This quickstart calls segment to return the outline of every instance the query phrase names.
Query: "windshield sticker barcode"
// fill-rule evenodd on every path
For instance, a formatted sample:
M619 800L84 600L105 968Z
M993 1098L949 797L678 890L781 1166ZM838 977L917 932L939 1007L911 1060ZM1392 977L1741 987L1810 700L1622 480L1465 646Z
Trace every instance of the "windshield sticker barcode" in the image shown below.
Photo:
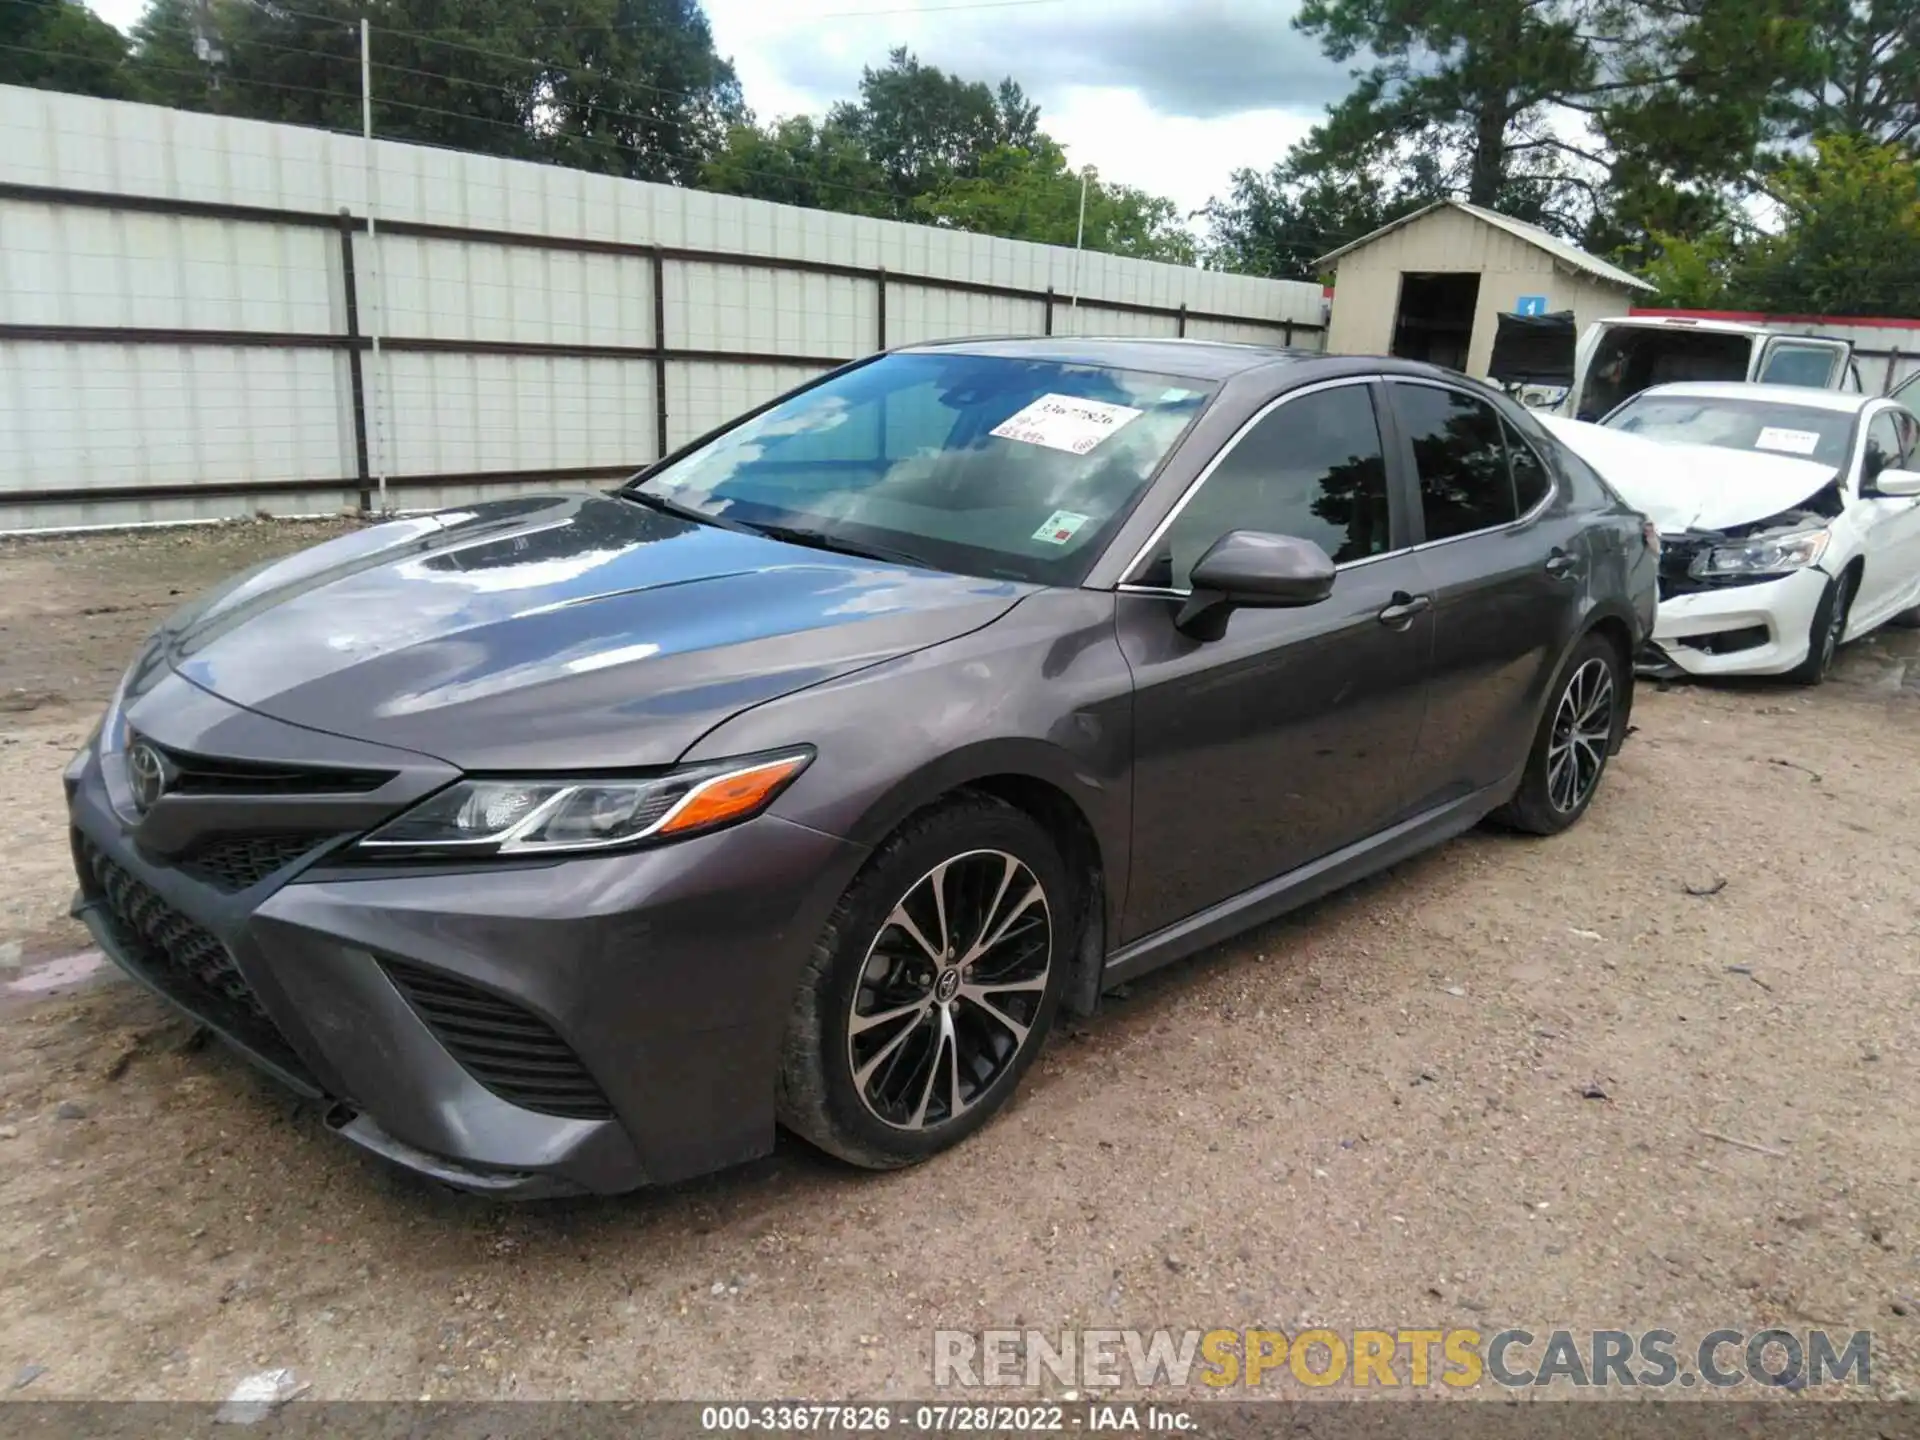
M1141 413L1140 409L1057 394L1046 394L1031 403L990 431L993 436L1046 447L1084 456Z
M1083 514L1057 509L1040 527L1031 538L1036 541L1059 545L1067 543L1079 529L1088 523L1089 517Z

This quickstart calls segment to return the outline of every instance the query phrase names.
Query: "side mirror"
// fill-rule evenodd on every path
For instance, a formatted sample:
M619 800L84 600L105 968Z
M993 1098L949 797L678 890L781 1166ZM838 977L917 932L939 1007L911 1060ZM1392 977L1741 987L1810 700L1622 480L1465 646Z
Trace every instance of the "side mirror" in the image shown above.
M1241 530L1231 531L1214 543L1194 566L1191 577L1192 593L1175 620L1176 628L1198 640L1215 640L1224 634L1229 614L1236 608L1296 608L1320 603L1331 594L1336 578L1335 563L1317 543L1296 537Z
M1920 471L1891 467L1886 467L1868 480L1864 488L1871 494L1890 497L1907 497L1920 496Z

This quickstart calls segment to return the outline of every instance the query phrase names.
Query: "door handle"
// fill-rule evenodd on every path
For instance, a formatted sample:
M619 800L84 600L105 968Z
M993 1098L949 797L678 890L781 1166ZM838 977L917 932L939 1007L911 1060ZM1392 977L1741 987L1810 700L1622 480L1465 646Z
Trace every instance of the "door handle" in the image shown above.
M1394 592L1391 602L1379 612L1377 617L1380 623L1397 630L1404 630L1410 626L1413 618L1431 608L1432 601L1429 595L1414 596L1402 591Z
M1545 564L1545 569L1550 576L1561 578L1576 574L1580 563L1578 557L1556 547L1550 554Z

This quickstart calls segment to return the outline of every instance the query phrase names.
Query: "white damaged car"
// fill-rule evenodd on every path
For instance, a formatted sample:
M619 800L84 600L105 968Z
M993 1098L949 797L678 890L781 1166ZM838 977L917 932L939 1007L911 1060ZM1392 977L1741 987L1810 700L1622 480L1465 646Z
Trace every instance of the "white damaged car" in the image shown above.
M1838 646L1895 619L1920 624L1920 420L1901 403L1882 397L1747 383L1681 383L1649 388L1623 403L1597 424L1542 417L1549 428L1659 528L1662 546L1657 623L1642 665L1669 674L1778 676L1817 684L1830 670Z

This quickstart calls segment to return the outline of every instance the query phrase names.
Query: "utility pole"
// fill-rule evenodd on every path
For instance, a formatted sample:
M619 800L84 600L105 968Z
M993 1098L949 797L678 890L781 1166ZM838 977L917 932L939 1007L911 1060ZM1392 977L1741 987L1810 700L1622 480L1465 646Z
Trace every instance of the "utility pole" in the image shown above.
M1083 244L1085 215L1088 182L1093 166L1083 166L1080 175L1079 209L1072 272L1072 291L1069 308L1072 315L1072 332L1078 335L1077 318L1077 305L1080 286L1081 253Z
M374 208L374 186L376 162L372 125L370 58L370 27L367 18L360 19L360 48L364 161L363 186L367 225L369 278L375 282L370 288L379 295L378 306L370 307L365 329L370 341L369 383L374 397L373 410L377 421L380 400L384 392L380 344L380 324L384 317L384 284L377 258L377 238ZM387 482L384 430L376 424L375 470L379 513L387 514Z

